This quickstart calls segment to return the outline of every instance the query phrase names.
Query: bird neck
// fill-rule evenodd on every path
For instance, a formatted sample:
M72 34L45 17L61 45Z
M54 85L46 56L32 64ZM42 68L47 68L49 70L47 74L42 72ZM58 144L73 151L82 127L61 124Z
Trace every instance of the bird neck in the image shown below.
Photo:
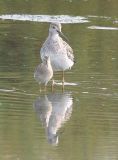
M48 68L52 68L50 60L45 61L43 62Z
M49 38L54 39L54 40L59 38L59 37L58 33L53 33L55 32L51 33L53 32L49 32Z
M51 63L49 60L47 63L48 68L52 68Z

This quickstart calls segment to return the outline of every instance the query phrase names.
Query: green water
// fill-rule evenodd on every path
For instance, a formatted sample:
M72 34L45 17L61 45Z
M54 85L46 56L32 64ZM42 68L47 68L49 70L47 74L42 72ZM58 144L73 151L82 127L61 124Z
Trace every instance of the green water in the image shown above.
M80 160L118 160L118 73L118 7L118 1L104 0L103 1L97 0L86 1L78 0L61 0L56 2L53 0L49 1L37 0L13 0L0 0L0 15L16 14L39 15L58 15L81 16L89 21L85 23L64 23L62 30L68 38L71 45L74 51L76 62L72 69L65 72L65 81L70 85L66 85L63 93L61 85L56 85L52 94L49 82L47 92L39 92L39 86L33 77L33 75L35 68L40 62L40 58L39 51L48 34L49 23L39 22L12 20L4 20L0 19L0 160ZM56 72L54 76L55 80L61 80L61 72ZM55 135L48 133L54 129Z

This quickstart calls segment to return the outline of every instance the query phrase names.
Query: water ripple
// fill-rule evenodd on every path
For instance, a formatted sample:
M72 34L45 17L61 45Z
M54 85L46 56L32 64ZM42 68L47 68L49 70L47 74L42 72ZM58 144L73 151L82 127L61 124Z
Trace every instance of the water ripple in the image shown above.
M92 29L105 30L118 30L118 27L111 27L99 26L90 26L87 28Z
M77 16L61 15L35 15L21 14L23 15L15 14L11 15L13 14L6 14L4 15L0 15L0 19L7 20L15 20L28 21L43 22L53 22L68 23L84 23L89 22L87 19L87 18L81 16Z
M24 90L16 89L17 88L9 89L1 89L0 87L0 93L4 93L11 92L15 94L21 95L25 95L30 96L36 95L38 94L28 93Z
M64 86L78 86L80 84L76 83L68 82L64 82ZM54 85L60 85L58 86L62 85L62 82L60 82L56 80L54 83Z

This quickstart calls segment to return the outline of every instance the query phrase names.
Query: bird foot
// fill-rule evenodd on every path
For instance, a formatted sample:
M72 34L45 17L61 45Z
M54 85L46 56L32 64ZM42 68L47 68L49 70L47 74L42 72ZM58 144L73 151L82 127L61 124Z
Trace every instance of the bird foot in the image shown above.
M51 89L52 93L54 89L54 82L55 84L54 80L52 80Z

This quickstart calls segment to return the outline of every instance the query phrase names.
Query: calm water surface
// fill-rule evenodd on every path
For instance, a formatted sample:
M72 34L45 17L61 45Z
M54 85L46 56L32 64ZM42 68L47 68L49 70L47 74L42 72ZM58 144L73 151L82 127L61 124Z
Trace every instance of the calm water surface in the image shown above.
M107 0L100 1L96 0L87 1L67 0L56 1L30 0L32 1L24 0L18 1L4 0L0 0L0 160L66 160L118 160L118 52L118 2ZM39 86L33 77L34 69L40 62L39 51L48 34L49 21L59 21L63 23L63 31L68 38L71 45L74 51L76 62L72 70L66 71L65 76L66 83L64 93L60 84L61 76L60 72L55 73L54 77L57 83L52 93L49 82L47 92L39 92Z

